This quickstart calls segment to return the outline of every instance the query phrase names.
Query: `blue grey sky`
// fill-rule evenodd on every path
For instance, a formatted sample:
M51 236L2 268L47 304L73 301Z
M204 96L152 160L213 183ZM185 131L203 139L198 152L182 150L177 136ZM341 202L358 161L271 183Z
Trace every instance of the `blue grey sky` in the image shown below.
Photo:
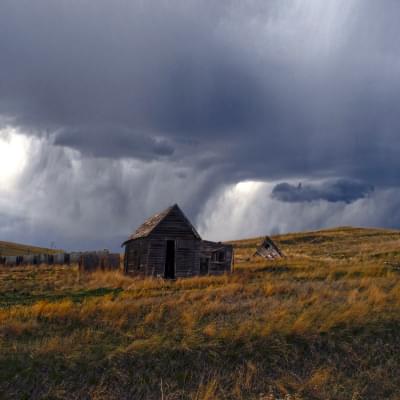
M0 239L77 249L107 247L113 249L150 214L178 202L206 238L226 239L339 225L400 227L400 143L399 136L400 120L400 5L399 1L345 0L197 1L63 0L1 0L0 13Z

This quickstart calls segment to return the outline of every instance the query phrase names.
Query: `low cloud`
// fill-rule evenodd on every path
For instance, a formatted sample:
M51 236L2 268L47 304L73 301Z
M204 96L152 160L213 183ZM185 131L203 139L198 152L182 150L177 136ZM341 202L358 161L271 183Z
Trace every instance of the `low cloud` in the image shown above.
M274 200L271 195L274 185L267 182L259 182L251 186L244 192L241 184L229 186L210 197L196 222L199 229L200 234L213 240L228 240L291 232L317 229L348 225L357 226L395 228L400 226L400 189L376 189L369 195L351 203L322 201L302 202L286 202Z
M132 158L143 160L154 160L171 157L175 151L174 145L170 139L156 135L150 132L139 132L120 125L103 123L102 125L85 125L72 128L63 128L55 132L52 136L54 145L62 147L68 147L78 150L85 155L115 159L122 158Z
M32 138L26 153L26 167L15 180L12 191L0 185L0 239L49 246L52 241L59 247L68 250L81 250L97 248L108 248L120 251L120 244L150 215L173 204L178 201L191 220L195 217L206 200L217 185L211 170L200 171L162 159L156 161L125 159L113 159L97 157L85 157L78 151L50 144L46 139Z
M272 198L279 201L293 203L319 201L321 200L331 202L343 202L349 204L359 199L366 197L372 193L374 189L372 185L359 181L343 179L338 179L340 180L327 181L320 183L299 183L297 186L286 182L277 184L273 189L271 195Z

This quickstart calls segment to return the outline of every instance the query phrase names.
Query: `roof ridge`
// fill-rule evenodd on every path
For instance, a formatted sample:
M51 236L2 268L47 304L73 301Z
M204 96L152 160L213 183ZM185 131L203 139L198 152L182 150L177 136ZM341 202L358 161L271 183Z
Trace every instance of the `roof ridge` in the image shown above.
M200 238L200 236L194 227L186 216L181 209L177 203L175 203L162 211L154 214L147 219L146 219L144 223L139 226L136 230L122 245L123 246L129 241L134 239L147 237L170 213L173 209L177 208L186 222L191 228L193 232L196 237Z

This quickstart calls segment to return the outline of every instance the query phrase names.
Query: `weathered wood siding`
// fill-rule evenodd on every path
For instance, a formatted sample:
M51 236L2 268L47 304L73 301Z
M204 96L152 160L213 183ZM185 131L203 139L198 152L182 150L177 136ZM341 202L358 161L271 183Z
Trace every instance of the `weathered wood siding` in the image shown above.
M207 268L206 274L220 274L232 272L233 254L233 246L225 244L199 240L198 239L174 238L168 235L168 238L147 238L132 240L126 244L124 264L126 273L158 277L164 277L165 272L167 240L175 240L175 277L178 278L200 275L200 264L206 262Z
M125 255L124 264L126 273L140 274L148 276L174 278L188 277L203 274L220 274L231 271L232 265L233 249L231 245L206 241L202 241L195 229L176 204L162 213L157 214L150 218L125 242ZM170 246L170 241L174 241L174 247ZM166 267L168 263L168 267L166 275Z
M166 258L166 240L159 238L161 239L147 239L149 249L148 258L147 275L151 276L160 277L164 277L164 273Z
M148 241L145 239L136 239L126 244L124 262L124 269L126 273L133 274L139 274L147 275L148 257Z
M198 239L192 228L190 223L186 219L178 209L172 209L170 213L156 226L149 236L150 239L160 238L173 240L176 239Z
M69 265L70 263L70 255L67 253L61 253L59 254L55 254L54 257L54 264L57 265Z
M79 268L80 272L91 272L99 270L106 271L114 270L118 270L120 266L120 255L117 253L111 254L107 252L85 252L81 257L79 261Z
M132 241L126 245L125 254L125 271L128 273L137 273L157 277L164 277L166 260L166 246L167 240L175 240L175 277L185 277L199 274L199 253L200 241L196 239L174 239L170 237L167 239L158 238L154 239L141 239ZM138 254L141 254L140 261L140 265L138 265Z
M208 274L215 275L223 274L224 273L228 273L232 271L233 257L233 246L227 244L219 243L208 241L202 241L200 251L200 259L208 265Z
M35 255L24 255L23 258L22 263L20 264L25 265L35 265L35 261L36 261Z
M200 264L199 256L200 240L181 239L176 240L175 265L175 273L177 278L184 277L194 276L199 274Z
M273 242L271 238L267 236L264 240L260 246L258 246L254 255L255 256L257 255L269 260L272 260L283 257L283 254L276 244Z
M121 261L120 254L116 253L112 253L114 254L109 254L101 259L101 268L104 270L118 270L120 269Z

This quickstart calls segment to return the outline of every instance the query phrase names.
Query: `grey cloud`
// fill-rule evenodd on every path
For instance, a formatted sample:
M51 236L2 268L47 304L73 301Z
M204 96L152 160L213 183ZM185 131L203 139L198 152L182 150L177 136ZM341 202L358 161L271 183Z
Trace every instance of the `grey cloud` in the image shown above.
M271 196L273 199L285 202L308 202L322 200L330 202L344 202L348 204L365 197L372 193L374 189L372 185L362 182L350 180L340 179L339 180L327 181L320 183L308 183L295 185L287 183L280 183L275 186L271 192Z
M248 192L245 202L241 191L233 187L215 194L210 197L204 209L197 219L200 233L215 240L228 240L307 230L311 230L348 225L370 227L398 228L400 224L400 189L377 189L368 196L351 203L341 202L316 201L312 202L285 202L274 200L270 195L273 188L272 184L260 183L256 190Z
M53 145L46 140L34 139L29 152L28 166L19 178L17 187L9 193L0 191L0 221L4 222L0 230L0 238L47 246L52 240L60 247L67 249L110 248L119 251L121 242L148 216L178 201L189 217L194 219L202 207L206 199L217 187L213 170L198 171L175 162L172 166L164 160L156 161L86 157L71 149ZM20 215L19 219L6 218L2 216Z
M82 126L69 129L64 128L55 132L53 136L53 143L58 146L70 147L81 151L86 154L98 157L117 158L121 158L126 157L147 160L152 160L160 157L171 156L174 154L175 150L174 144L169 139L155 136L150 133L145 134L134 132L125 127L114 125L109 125L105 123L104 125L93 126Z
M219 178L220 183L252 178L278 180L300 176L320 178L343 176L368 181L376 185L397 185L399 168L397 135L400 94L400 55L394 43L400 31L397 23L400 5L392 0L378 7L374 1L334 0L328 8L313 0L295 6L287 1L249 2L245 6L233 1L216 2L184 1L141 3L122 0L111 3L105 0L91 2L38 0L34 4L5 0L0 4L0 51L2 55L2 68L0 72L0 113L10 117L27 132L53 136L56 144L74 148L89 156L116 158L131 157L150 161L168 157L201 168L205 154L215 153L213 168L224 173Z
M265 181L331 181L343 176L349 182L369 182L379 193L399 186L400 52L398 48L400 5L398 1L389 0L382 4L372 0L333 0L327 5L319 0L295 2L278 0L249 2L180 0L144 2L95 0L38 0L34 2L3 0L0 4L0 123L14 126L24 133L43 140L43 149L31 159L20 185L30 189L19 193L29 193L23 203L30 221L37 227L39 220L45 220L43 231L50 232L57 217L64 223L66 242L70 243L73 230L88 242L91 232L100 232L110 219L110 228L121 234L152 212L178 200L192 218L203 214L204 206L211 197L238 181L251 179ZM341 198L348 202L365 192L354 186L350 188L309 188L306 197ZM308 225L325 224L326 215L321 213L320 219ZM338 202L329 201L329 207L339 206ZM293 206L311 206L305 202Z
M139 136L137 132L152 132L162 136L168 134L171 138L210 132L222 132L234 129L244 129L255 115L253 109L258 106L258 84L235 49L218 29L225 6L175 1L170 4L161 1L147 5L121 0L112 4L107 1L81 3L62 1L56 5L48 0L39 0L34 6L8 1L2 2L0 10L0 50L4 56L0 80L2 91L0 112L15 117L15 122L36 131L63 129L72 135L83 126L97 133L82 140L82 151L88 149L85 143L89 141L93 152L100 146L103 153L108 150L103 141L125 141L128 136ZM110 156L124 155L124 149L111 147ZM119 128L109 131L98 128L103 125L115 125ZM77 137L73 137L74 144L78 145Z

